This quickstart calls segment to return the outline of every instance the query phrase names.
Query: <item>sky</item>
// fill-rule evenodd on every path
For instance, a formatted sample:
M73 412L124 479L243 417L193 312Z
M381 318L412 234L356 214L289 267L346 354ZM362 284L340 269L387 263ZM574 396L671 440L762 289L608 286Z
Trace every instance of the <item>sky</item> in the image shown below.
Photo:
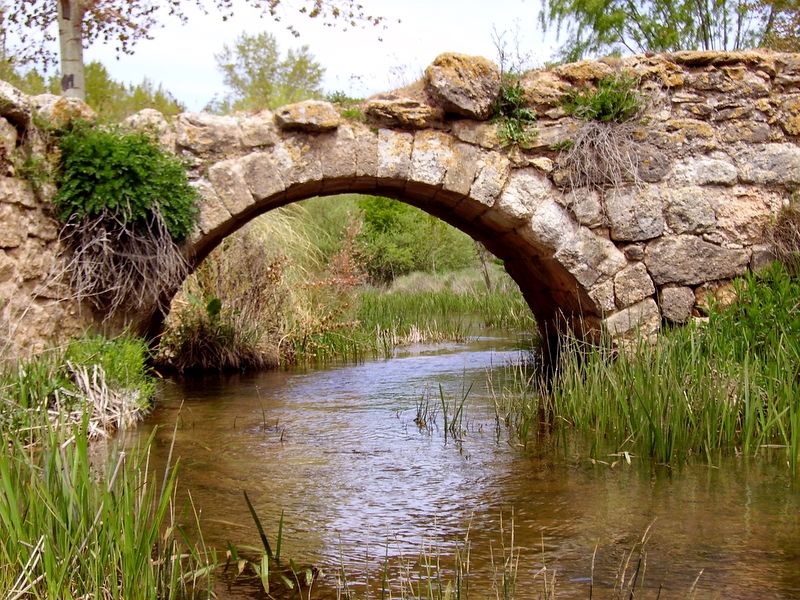
M419 78L436 56L443 52L457 52L497 59L495 34L501 35L510 50L526 59L527 67L540 66L554 54L555 43L551 35L547 41L537 22L540 0L361 0L367 12L385 17L385 27L331 28L292 9L292 0L283 0L282 21L276 22L241 2L233 18L224 22L218 12L203 14L186 2L189 19L187 25L165 16L164 27L153 31L153 39L137 43L134 54L117 57L112 46L97 42L85 52L85 61L98 60L106 66L115 80L137 84L146 77L168 90L191 110L200 110L216 96L221 97L227 92L213 57L227 44L231 46L240 33L256 34L265 31L275 36L282 51L305 44L326 70L323 86L326 92L342 91L353 97L364 97L403 86ZM287 23L293 24L302 34L296 39L287 29Z

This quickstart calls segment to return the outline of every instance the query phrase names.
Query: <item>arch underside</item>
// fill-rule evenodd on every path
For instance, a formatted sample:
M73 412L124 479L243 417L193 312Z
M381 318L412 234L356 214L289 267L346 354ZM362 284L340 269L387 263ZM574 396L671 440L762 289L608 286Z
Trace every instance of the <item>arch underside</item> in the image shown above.
M588 322L594 327L599 318L594 309L594 303L574 277L551 254L533 244L504 220L491 215L490 207L464 194L446 190L438 185L363 175L320 179L296 184L271 195L256 200L245 208L195 239L191 248L190 263L193 269L227 236L244 226L254 218L276 208L313 197L346 194L361 194L387 197L410 204L462 231L483 245L504 264L506 271L519 287L535 318L540 331L545 336L549 337L568 328L575 329L578 322L582 330Z

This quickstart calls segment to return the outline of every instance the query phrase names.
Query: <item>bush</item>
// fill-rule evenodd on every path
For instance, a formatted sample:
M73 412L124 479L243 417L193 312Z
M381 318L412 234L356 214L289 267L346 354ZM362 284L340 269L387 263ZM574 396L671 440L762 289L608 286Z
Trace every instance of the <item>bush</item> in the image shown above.
M188 183L181 163L158 147L148 136L140 133L122 133L115 129L95 128L80 123L62 135L58 190L53 202L64 225L61 234L62 243L72 252L67 269L75 300L90 302L109 317L122 308L145 312L162 307L163 300L175 291L188 273L188 266L176 243L185 239L191 231L197 216L196 193Z
M197 217L196 192L188 183L183 165L177 158L165 153L148 135L141 133L123 133L116 129L91 127L85 124L80 124L63 134L60 140L61 157L57 193L54 200L61 221L67 223L108 214L128 227L148 227L155 211L159 213L173 240L180 242L191 232Z

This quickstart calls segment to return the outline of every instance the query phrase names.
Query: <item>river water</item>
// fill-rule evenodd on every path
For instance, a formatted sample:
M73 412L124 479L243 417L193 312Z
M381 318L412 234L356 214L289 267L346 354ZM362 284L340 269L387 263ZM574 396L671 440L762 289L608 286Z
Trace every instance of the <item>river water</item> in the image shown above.
M593 462L570 442L541 440L522 450L496 425L494 406L487 384L490 375L496 389L520 354L508 340L485 338L465 345L412 347L394 358L317 370L272 372L164 383L157 407L142 426L127 435L125 444L142 440L158 425L153 452L155 463L165 462L177 421L174 455L179 458L182 506L187 506L189 494L200 516L206 544L223 549L229 544L258 547L259 538L242 493L246 490L273 541L282 510L284 519L282 556L323 568L322 588L332 589L343 573L349 589L374 597L383 571L395 587L421 562L439 560L444 573L453 568L453 556L468 549L470 598L502 598L503 557L514 557L516 589L514 599L543 598L545 581L555 581L556 598L589 598L589 581L594 580L594 598L612 598L618 569L634 548L628 576L639 558L637 544L648 531L643 589L637 597L668 598L686 598L694 585L695 598L800 598L800 488L789 476L787 466L765 460L749 461L734 457L721 464L700 463L672 469L635 458L613 457ZM444 435L441 395L451 407L466 395L460 441ZM414 422L421 405L437 418L426 428ZM258 597L254 587L236 585L230 597Z

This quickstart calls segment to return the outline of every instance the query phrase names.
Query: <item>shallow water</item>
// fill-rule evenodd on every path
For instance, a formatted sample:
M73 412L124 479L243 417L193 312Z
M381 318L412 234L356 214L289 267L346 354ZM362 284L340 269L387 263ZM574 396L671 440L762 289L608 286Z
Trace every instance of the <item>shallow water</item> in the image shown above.
M776 461L731 459L717 465L697 464L676 469L616 457L594 464L570 445L558 443L521 450L495 429L495 414L486 383L488 372L497 385L505 374L503 367L521 357L506 340L486 338L464 346L414 347L395 358L321 370L265 373L164 384L157 410L125 442L134 443L160 424L153 453L156 463L166 461L174 424L178 422L174 455L180 458L180 483L199 510L206 544L258 547L259 539L241 492L246 490L272 537L284 510L283 556L322 567L329 585L343 566L351 590L375 589L386 561L392 579L417 560L421 549L450 568L455 550L470 540L470 598L494 598L502 552L501 525L507 554L512 530L519 561L515 599L541 598L544 566L548 579L555 574L557 598L587 598L595 549L594 598L611 597L617 568L649 527L645 575L646 597L654 597L662 584L661 598L684 598L696 580L697 598L800 598L800 489ZM462 442L444 438L439 388L451 404L468 392ZM423 430L414 423L418 404L426 402L437 413L437 425ZM233 592L245 597L250 593L246 587Z

